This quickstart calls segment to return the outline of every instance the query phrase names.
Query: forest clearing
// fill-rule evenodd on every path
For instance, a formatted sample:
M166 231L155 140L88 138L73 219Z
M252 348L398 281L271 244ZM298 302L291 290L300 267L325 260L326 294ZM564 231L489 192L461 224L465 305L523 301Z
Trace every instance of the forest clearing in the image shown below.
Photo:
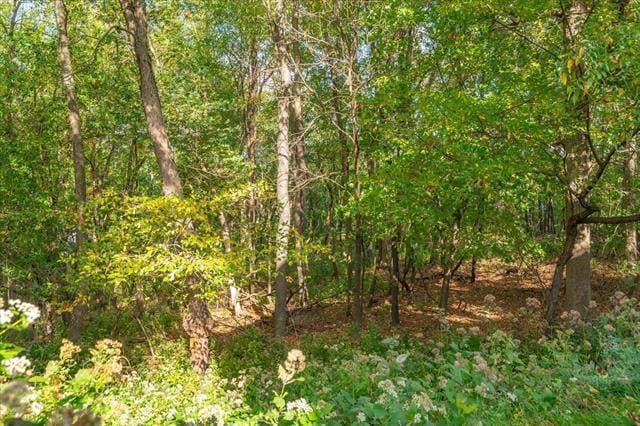
M637 230L640 214L637 144L640 137L640 0L0 0L0 369L0 420L6 425L640 425L640 271Z

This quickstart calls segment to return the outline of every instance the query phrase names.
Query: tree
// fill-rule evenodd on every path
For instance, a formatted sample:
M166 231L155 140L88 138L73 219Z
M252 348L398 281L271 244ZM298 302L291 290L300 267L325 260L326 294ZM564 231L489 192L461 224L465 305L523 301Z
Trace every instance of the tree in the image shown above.
M293 34L291 45L294 76L292 87L291 106L293 118L292 123L292 137L293 153L295 168L294 176L296 189L294 215L294 222L296 233L295 243L297 260L296 264L297 281L300 303L304 306L308 301L309 296L305 276L306 268L304 260L303 247L304 232L306 223L306 187L309 174L305 152L305 131L303 117L303 108L302 93L303 87L301 61L299 17L300 13L300 0L294 0L292 7L291 29Z
M589 118L589 96L585 94L576 99L568 98L567 107L568 113L574 118L577 128L574 135L569 136L564 143L564 148L566 152L565 163L567 178L567 190L566 213L568 223L572 216L579 215L585 211L584 204L588 199L579 200L579 195L584 189L588 183L592 165L589 144L590 135L586 129ZM591 295L591 229L589 224L579 223L574 235L569 235L574 232L566 226L567 234L566 239L574 239L572 253L566 265L566 299L567 309L579 311L583 316L587 314ZM584 0L572 0L563 15L563 25L565 49L571 55L579 55L579 40L584 24L591 12ZM581 79L586 70L584 63L578 63L573 69L576 79Z
M120 0L121 7L124 15L128 33L131 39L139 72L139 87L148 129L162 178L162 186L163 194L167 196L183 196L182 185L175 162L174 155L165 127L160 98L156 82L149 45L147 24L144 0Z
M80 113L76 95L74 77L67 30L67 11L63 0L56 0L54 6L58 34L59 58L62 74L62 81L67 102L67 110L73 153L73 159L75 183L75 196L77 215L77 225L75 235L77 249L81 246L84 239L84 205L87 201L84 160L84 149L83 145ZM72 340L80 339L81 328L88 310L85 303L74 304L69 333Z
M164 123L160 98L155 78L149 46L144 0L120 0L121 6L132 42L138 68L140 93L147 122L148 131L152 141L163 184L163 194L168 197L172 196L183 197L183 189L174 158L173 152ZM209 336L212 325L212 319L205 301L198 297L196 287L198 280L197 276L191 276L185 281L188 297L188 312L183 319L183 327L189 338L190 356L192 367L202 373L209 367ZM195 231L191 224L191 233Z
M274 331L276 336L282 336L286 334L288 312L287 314L287 267L288 249L291 215L291 208L289 194L289 172L290 160L289 137L289 106L292 81L289 60L288 45L287 22L284 5L284 0L270 0L267 7L271 16L273 27L273 42L275 50L279 75L276 92L278 97L277 134L277 163L276 196L278 207L278 226L276 240L276 267L275 290L276 296L274 316Z

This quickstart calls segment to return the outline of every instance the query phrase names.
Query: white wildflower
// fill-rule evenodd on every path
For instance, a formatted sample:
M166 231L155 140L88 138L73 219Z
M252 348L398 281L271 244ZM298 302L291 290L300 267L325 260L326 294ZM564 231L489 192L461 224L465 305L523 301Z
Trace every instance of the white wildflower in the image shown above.
M513 393L511 392L507 392L506 394L508 399L509 399L513 402L515 402L517 400L517 396Z
M224 422L224 412L220 406L214 404L203 407L199 412L199 416L201 421L205 421L209 424L213 425L215 420L216 426L223 426Z
M427 393L421 392L422 393L417 393L412 396L412 403L413 403L427 412L431 411L436 410L435 406Z
M27 302L24 302L18 299L9 300L9 305L14 307L18 311L25 315L29 324L33 323L36 320L40 317L40 312L39 308L32 304Z
M300 350L296 349L291 349L287 355L287 360L286 358L284 365L288 372L295 373L301 372L305 369L306 365L305 363L306 359L304 355Z
M12 311L3 309L0 309L0 324L6 324L11 322L13 318L14 315Z
M396 397L397 395L395 388L395 386L391 380L387 379L378 383L378 387L382 389L388 395Z
M21 357L16 357L2 361L2 365L6 368L8 375L21 375L27 373L28 368L31 366L31 362L24 356L19 356Z
M309 413L313 410L305 398L300 398L296 400L291 402L288 402L286 406L288 411L297 411L305 413Z
M367 417L366 417L365 413L361 412L359 412L356 417L356 418L358 421L363 423L367 421Z

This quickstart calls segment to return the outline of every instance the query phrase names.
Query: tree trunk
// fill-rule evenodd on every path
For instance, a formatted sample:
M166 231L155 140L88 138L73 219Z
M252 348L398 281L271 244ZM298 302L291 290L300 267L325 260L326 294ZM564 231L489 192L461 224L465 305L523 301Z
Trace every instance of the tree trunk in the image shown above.
M12 2L7 35L7 41L6 48L7 52L6 75L7 88L6 95L3 100L5 104L4 132L8 142L12 144L16 144L17 136L14 124L13 109L16 82L15 71L16 62L15 59L16 52L15 29L18 23L18 17L20 12L20 8L23 4L22 0L13 0Z
M256 277L255 268L255 245L257 218L257 209L258 205L255 187L257 180L257 163L256 159L257 137L257 126L256 122L257 118L260 93L260 71L258 57L258 50L259 48L257 40L254 38L251 43L249 58L249 67L247 87L247 97L244 118L244 134L247 153L247 158L253 167L250 176L252 186L249 196L246 215L248 219L249 224L247 232L247 244L249 252L249 267L250 293L253 293L254 282Z
M551 336L552 327L557 307L563 276L567 263L570 259L573 253L576 239L578 235L578 225L571 218L567 221L567 225L565 231L565 240L562 252L556 263L550 294L546 318L547 324L546 334Z
M441 313L446 314L448 303L450 283L454 273L457 268L455 261L458 243L458 236L460 228L462 216L462 209L457 209L454 215L454 221L452 227L452 231L449 250L446 261L446 267L440 294L439 307Z
M160 98L152 65L147 30L144 0L120 0L121 6L133 47L139 72L139 86L149 134L151 139L163 182L163 195L182 197L183 192L171 145L165 127ZM213 321L205 301L196 296L196 289L197 279L193 277L188 277L185 283L189 301L187 315L183 317L183 328L189 337L191 365L197 371L202 373L208 368L209 356L209 336Z
M219 220L221 227L221 231L224 249L224 253L229 253L232 251L231 240L231 235L229 223L226 215L222 209L219 213Z
M631 213L635 205L633 182L636 174L637 150L635 143L631 142L625 159L624 170L624 195L623 204L628 213ZM630 223L626 225L626 258L630 265L635 265L637 258L637 236L636 223Z
M361 199L360 168L360 155L361 157L359 118L358 86L356 65L357 61L357 34L352 34L352 38L348 60L347 79L347 86L349 90L350 100L349 116L351 124L351 140L353 149L354 200L357 207ZM360 213L356 211L354 223L354 261L353 263L355 279L353 289L353 305L354 325L357 330L361 330L364 320L363 297L364 265L364 239L362 227L362 217Z
M279 78L277 90L279 100L278 104L277 169L276 195L279 211L276 247L276 274L275 285L276 299L274 315L274 331L276 336L282 336L286 334L287 318L287 286L286 282L288 249L290 223L289 174L290 155L288 130L289 122L289 108L291 81L286 35L286 20L284 6L284 0L275 0L275 4L273 28L273 41L275 46L279 72Z
M578 224L571 256L566 265L566 295L567 309L579 311L584 318L588 313L589 304L591 297L591 272L590 268L591 252L591 233L589 224ZM582 212L584 208L576 195L580 193L588 183L591 166L589 140L590 136L585 129L579 131L565 143L566 156L565 160L566 164L568 191L567 189L566 214L567 219ZM578 35L581 31L589 12L587 7L583 0L573 0L564 20L564 33L566 48L570 52L575 48ZM578 126L585 126L589 119L589 98L585 95L576 103L568 100L566 104L569 111L574 117ZM577 79L584 73L584 65L579 63L574 71Z
M391 266L392 276L390 281L391 289L391 324L396 325L400 324L399 301L399 279L400 272L398 246L399 242L399 231L391 240Z
M85 221L83 212L86 201L86 187L83 145L80 113L76 96L74 79L67 28L68 20L66 8L63 0L55 0L54 7L58 35L59 59L61 69L63 86L67 103L67 110L73 154L76 208L77 212L77 222L75 236L76 249L80 247L84 240L83 226ZM70 319L69 338L74 341L79 341L89 308L84 301L74 304Z
M309 174L305 156L305 146L302 101L302 85L300 44L298 40L299 28L299 0L294 0L291 23L294 35L292 42L292 54L294 69L294 77L292 89L292 111L293 115L292 126L292 133L295 163L295 182L296 186L294 220L296 231L297 273L300 305L305 306L308 300L308 290L305 279L306 265L303 254L303 237L306 224L306 185Z
M59 58L62 74L62 80L67 103L67 110L73 153L74 172L75 184L75 197L77 208L78 223L76 233L76 245L80 246L83 239L82 227L84 222L83 213L83 206L86 201L86 185L84 163L84 155L79 107L77 102L72 64L69 46L69 40L67 30L67 14L64 2L63 0L55 0L54 6L58 33L59 49Z
M167 134L162 113L161 103L153 68L149 45L144 0L120 0L120 2L132 43L139 71L139 84L149 135L151 139L163 182L163 193L168 196L173 195L182 196L182 186L177 169L172 148Z

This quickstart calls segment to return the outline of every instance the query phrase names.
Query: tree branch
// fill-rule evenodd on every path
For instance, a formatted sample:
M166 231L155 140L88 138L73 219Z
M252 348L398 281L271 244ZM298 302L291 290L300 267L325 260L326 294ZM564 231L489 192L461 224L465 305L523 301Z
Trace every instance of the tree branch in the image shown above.
M606 224L620 224L631 223L640 221L640 214L635 214L633 215L625 216L603 217L587 217L579 221L579 223Z

